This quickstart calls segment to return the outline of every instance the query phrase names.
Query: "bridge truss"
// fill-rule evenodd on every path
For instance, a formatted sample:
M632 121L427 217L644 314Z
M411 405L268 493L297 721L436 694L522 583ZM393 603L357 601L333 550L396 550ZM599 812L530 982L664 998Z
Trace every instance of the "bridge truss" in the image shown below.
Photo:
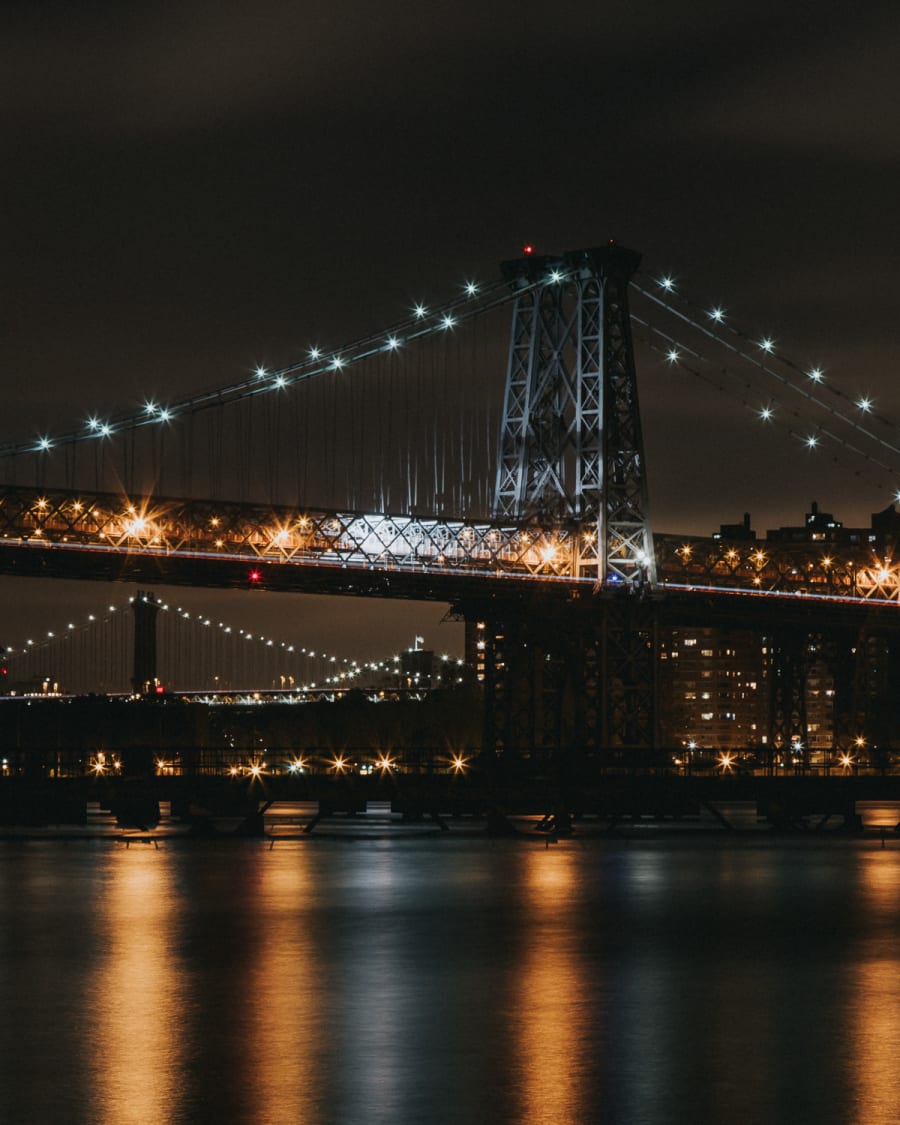
M3 549L14 546L130 558L234 560L254 564L371 569L452 576L456 574L485 578L534 579L597 587L594 528L530 520L489 522L290 508L281 506L143 496L130 498L115 493L0 485L0 572L3 568ZM711 538L657 534L651 541L659 589L711 590L876 602L900 602L900 567L877 545L855 548L813 543L737 542ZM612 590L627 587L612 573L606 584Z

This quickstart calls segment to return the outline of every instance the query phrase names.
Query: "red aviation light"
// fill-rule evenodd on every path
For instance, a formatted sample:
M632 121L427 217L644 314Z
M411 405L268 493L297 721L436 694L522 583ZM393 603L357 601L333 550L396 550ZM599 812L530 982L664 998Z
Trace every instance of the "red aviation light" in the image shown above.
M259 570L253 569L255 570L251 570L248 576L250 583L254 585L259 583L261 579L261 574Z
M534 248L533 244L524 244L522 251L524 256L531 256L534 252Z

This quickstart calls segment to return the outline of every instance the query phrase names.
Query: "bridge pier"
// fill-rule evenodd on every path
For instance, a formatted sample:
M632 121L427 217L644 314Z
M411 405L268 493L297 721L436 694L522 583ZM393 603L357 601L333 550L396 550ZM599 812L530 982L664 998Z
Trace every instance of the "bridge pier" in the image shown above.
M625 591L604 595L586 595L546 605L537 596L526 603L459 607L466 621L469 651L476 651L485 697L485 748L507 762L519 761L545 766L559 782L577 773L585 760L604 752L648 751L656 745L658 620L652 601Z
M809 764L809 738L806 699L807 682L813 652L808 635L791 628L775 632L769 643L770 657L769 675L770 689L769 725L769 744L773 751L783 754L786 769L796 754L802 766Z

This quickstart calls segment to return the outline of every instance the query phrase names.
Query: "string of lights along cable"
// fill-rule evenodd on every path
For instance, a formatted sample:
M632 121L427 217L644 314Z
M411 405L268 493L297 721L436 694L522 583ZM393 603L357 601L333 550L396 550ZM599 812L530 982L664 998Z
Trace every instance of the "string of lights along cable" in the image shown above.
M161 615L159 629L161 683L170 691L249 694L254 691L277 692L295 696L325 690L398 686L403 670L404 653L394 653L377 660L357 659L252 631L176 605L156 601ZM63 693L95 691L99 682L110 693L129 693L134 629L132 610L135 597L103 606L80 618L6 648L3 657L11 689L20 694L50 694L54 686ZM444 652L436 656L435 686L454 682L461 675L462 661ZM416 637L410 652L421 652L424 638Z
M818 364L804 365L782 350L772 335L751 333L737 324L722 304L705 305L684 295L673 276L643 277L633 282L633 289L669 319L665 328L643 316L634 319L650 345L670 366L681 369L718 390L730 392L765 425L781 424L810 453L827 443L838 447L850 462L880 476L896 479L900 446L897 423L878 409L872 395L866 391L848 392ZM893 488L894 500L900 500L900 490Z
M46 480L52 460L73 487L93 468L95 485L111 476L125 484L125 492L159 491L168 464L181 460L181 481L197 482L211 496L253 492L263 479L271 498L289 491L327 507L399 512L425 509L466 516L483 514L490 508L490 489L471 482L494 474L500 393L482 393L503 369L505 319L490 318L528 289L566 285L572 278L566 258L535 258L548 266L514 291L504 278L488 283L467 279L448 301L417 304L395 323L329 348L312 343L302 357L272 369L260 366L242 378L166 402L148 399L135 409L93 413L69 430L0 444L8 480L33 472L35 480ZM644 307L632 311L636 335L671 365L710 387L729 393L766 425L780 425L810 453L827 444L880 478L896 477L897 428L866 390L850 393L820 365L802 365L781 349L774 336L744 330L722 304L691 300L675 276L638 273L631 288ZM214 434L224 415L217 408L241 404L249 409L231 433ZM230 460L251 478L256 463L256 480L242 484L221 465ZM136 433L156 430L145 451L135 451ZM485 321L493 344L478 343L475 325ZM202 413L216 420L200 435L195 426ZM264 398L272 406L255 419L250 412ZM468 351L456 330L473 329ZM301 401L296 397L307 383L320 386ZM446 341L455 337L455 354L448 360ZM82 446L94 451L85 461L74 449ZM368 464L369 489L357 483ZM132 444L115 451L115 438ZM294 448L293 465L288 465L287 449ZM194 426L179 438L175 429ZM194 451L188 469L186 447Z

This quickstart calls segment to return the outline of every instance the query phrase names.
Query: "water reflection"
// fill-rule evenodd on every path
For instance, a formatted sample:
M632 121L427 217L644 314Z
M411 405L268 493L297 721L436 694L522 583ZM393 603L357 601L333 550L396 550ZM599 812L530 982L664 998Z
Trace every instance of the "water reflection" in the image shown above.
M521 1100L521 1119L533 1122L567 1121L574 1122L589 1121L586 1078L594 1069L598 1043L590 1041L594 1013L590 976L581 927L572 921L579 908L579 876L577 854L572 850L545 850L530 848L522 852L525 932L522 936L519 962L512 967L520 1003L516 1006L513 1033L516 1050L517 1097Z
M0 1075L6 1121L113 1125L134 1122L341 1125L602 1122L648 1125L816 1121L816 1125L895 1125L900 1113L893 1072L900 1049L900 848L845 841L627 844L621 841L565 841L548 850L533 841L444 840L355 846L315 840L269 849L253 841L220 841L153 849L35 847L0 851Z
M297 1122L320 1119L321 1095L319 1079L322 1069L323 1030L320 994L327 985L320 968L320 957L310 927L310 900L314 895L308 848L280 848L261 863L252 906L265 921L253 950L249 950L241 987L248 1009L246 1052L246 1078L249 1085L247 1104L256 1107L260 1120L277 1106L278 1120Z
M97 920L87 1001L90 1018L85 1039L83 1064L91 1093L91 1119L101 1125L145 1125L176 1103L183 1085L184 1053L181 1024L183 979L172 939L179 926L180 906L173 892L172 867L156 851L144 848L126 849L119 847L110 856L106 880L95 904Z
M900 906L900 868L894 853L878 851L861 857L858 870L861 892L860 909L866 913L863 937L849 966L854 999L847 1039L847 1052L853 1078L854 1112L847 1120L857 1124L900 1122L900 1086L897 1082L897 1060L900 1056L900 934L896 923Z

